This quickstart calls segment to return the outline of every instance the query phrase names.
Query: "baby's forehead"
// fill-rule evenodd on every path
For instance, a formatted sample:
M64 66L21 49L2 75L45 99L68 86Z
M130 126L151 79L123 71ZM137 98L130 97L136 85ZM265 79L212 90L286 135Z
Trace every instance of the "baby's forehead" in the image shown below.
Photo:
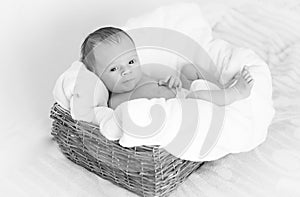
M132 46L117 45L113 44L115 45L104 45L97 47L94 51L94 56L98 63L105 63L107 64L119 61L121 61L130 57L133 56L137 55L136 49Z
M98 45L94 49L94 53L95 61L96 65L105 68L111 65L112 64L124 61L137 55L136 49L133 43L126 42L123 42L119 43L111 43L113 44L107 43L102 43Z

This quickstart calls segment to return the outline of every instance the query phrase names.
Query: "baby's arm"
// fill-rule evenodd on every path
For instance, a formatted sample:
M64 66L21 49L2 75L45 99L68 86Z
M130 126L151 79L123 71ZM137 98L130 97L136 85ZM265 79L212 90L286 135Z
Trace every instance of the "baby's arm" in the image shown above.
M205 100L221 106L228 105L238 100L242 99L247 98L250 94L254 81L246 67L241 71L241 73L236 74L232 81L230 83L228 88L224 89L216 90L201 90L195 91L190 93L186 98L192 98ZM230 85L234 84L232 83L236 83L231 87Z
M170 88L177 88L181 89L182 85L182 83L180 79L180 78L175 75L171 75L169 76L165 79L161 80L158 81L158 84L161 85L168 86Z

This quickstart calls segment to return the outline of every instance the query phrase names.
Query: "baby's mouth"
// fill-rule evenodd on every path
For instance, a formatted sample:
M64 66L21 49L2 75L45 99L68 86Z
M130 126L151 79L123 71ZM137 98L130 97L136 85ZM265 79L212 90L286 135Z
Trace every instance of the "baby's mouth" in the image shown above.
M123 83L127 83L132 81L133 80L135 79L133 77L132 79L128 79L124 81L123 82Z

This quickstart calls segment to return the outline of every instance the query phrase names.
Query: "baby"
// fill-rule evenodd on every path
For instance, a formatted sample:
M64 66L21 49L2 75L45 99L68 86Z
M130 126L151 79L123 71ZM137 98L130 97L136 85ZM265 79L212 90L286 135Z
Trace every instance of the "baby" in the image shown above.
M181 70L180 77L175 75L171 75L165 79L158 79L147 75L142 71L134 42L128 34L122 30L114 27L105 27L97 30L89 35L84 41L81 47L81 61L86 65L87 69L95 73L103 82L109 91L110 95L108 106L114 109L120 104L126 101L141 98L163 98L168 99L176 97L176 95L181 94L186 98L202 99L221 106L230 104L238 100L245 98L249 96L254 82L246 66L241 72L236 74L224 87L216 81L210 80L223 89L217 90L201 90L190 92L189 89L192 81L203 78L201 74L195 66L191 64L184 65Z

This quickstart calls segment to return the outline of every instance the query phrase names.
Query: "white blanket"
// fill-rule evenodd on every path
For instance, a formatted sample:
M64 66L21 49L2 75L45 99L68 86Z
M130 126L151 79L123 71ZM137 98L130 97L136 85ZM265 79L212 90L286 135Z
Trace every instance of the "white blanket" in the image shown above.
M273 117L274 113L272 98L272 87L270 73L266 64L259 58L252 51L234 47L223 41L219 40L215 40L210 43L207 48L217 67L223 77L228 79L231 77L245 65L250 66L249 70L255 81L251 94L248 98L234 103L228 106L220 107L208 102L200 100L188 99L184 100L172 99L167 100L163 99L139 99L126 102L122 104L115 110L116 116L120 118L121 126L124 131L120 141L121 146L156 145L161 145L169 152L180 158L195 161L205 161L217 159L227 154L248 151L254 148L264 141L267 135L268 127ZM198 82L194 83L192 89L203 89L202 83Z

